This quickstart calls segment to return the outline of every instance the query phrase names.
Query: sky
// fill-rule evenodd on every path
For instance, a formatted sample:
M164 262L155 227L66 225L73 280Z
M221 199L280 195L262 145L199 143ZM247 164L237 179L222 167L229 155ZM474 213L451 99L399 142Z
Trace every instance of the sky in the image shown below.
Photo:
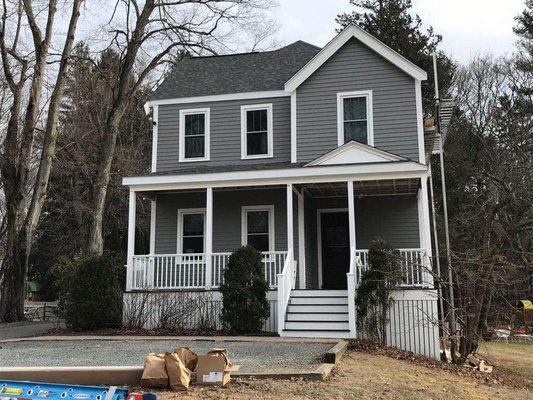
M474 55L490 53L498 56L511 52L516 39L511 28L515 25L514 17L524 9L525 0L412 0L414 13L419 14L425 26L432 25L435 31L443 36L441 47L449 55L461 62L465 62ZM279 40L283 43L289 43L299 40L303 40L322 47L334 36L336 27L335 18L339 13L354 10L348 0L278 0L280 6L272 12L280 25Z

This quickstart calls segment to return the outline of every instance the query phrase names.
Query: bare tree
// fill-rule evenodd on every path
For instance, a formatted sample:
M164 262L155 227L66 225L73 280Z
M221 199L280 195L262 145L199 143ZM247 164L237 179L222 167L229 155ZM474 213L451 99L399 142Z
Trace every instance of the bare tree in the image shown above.
M83 0L72 0L70 23L60 58L52 93L49 101L42 148L40 152L39 165L36 178L32 176L32 159L39 130L43 90L54 32L53 28L57 10L57 0L50 0L38 14L46 12L44 33L34 10L35 1L23 0L8 4L7 0L3 0L3 10L0 28L0 50L4 76L10 91L11 103L6 131L0 156L0 171L5 196L6 218L6 233L4 259L0 271L0 321L8 322L24 319L24 295L28 264L33 238L33 233L38 222L46 195L49 173L55 150L55 144L57 137L57 121L60 101L64 91L64 75L68 66L81 6ZM22 37L28 30L31 37L31 44L23 47L21 43ZM12 27L14 32L7 32Z
M526 284L533 265L533 207L531 203L533 161L531 154L533 147L533 110L531 101L525 101L516 83L524 79L522 72L516 69L512 61L487 57L477 57L457 71L453 88L459 108L458 118L451 128L447 144L447 181L449 186L450 220L457 307L457 314L460 319L460 363L475 347L476 341L488 332L490 316L494 314L494 305L507 306L525 294ZM452 337L456 338L456 332L451 332Z
M105 127L105 135L99 150L97 174L93 184L91 211L92 218L88 227L88 239L86 252L90 254L102 254L104 247L102 229L104 210L111 169L120 122L130 101L149 76L162 64L175 60L178 52L183 51L193 54L206 53L215 54L219 48L224 48L223 41L228 39L232 32L258 22L256 11L263 9L268 2L261 0L186 0L179 1L159 0L146 0L142 5L136 0L116 0L115 11L109 25L110 30L113 35L111 44L121 55L118 82L113 92L113 103L107 115Z

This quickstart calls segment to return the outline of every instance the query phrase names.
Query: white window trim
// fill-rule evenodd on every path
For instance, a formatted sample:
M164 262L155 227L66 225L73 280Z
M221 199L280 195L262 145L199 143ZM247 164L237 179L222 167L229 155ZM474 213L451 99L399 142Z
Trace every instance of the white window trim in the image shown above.
M252 159L273 158L273 106L272 102L267 104L261 104L245 105L241 106L241 159ZM265 108L267 111L267 154L253 155L247 155L247 111L258 110L264 110Z
M374 146L373 119L373 105L372 90L365 90L363 91L357 91L337 93L337 107L338 139L338 146L341 146L345 144L344 137L344 121L343 100L346 98L366 97L367 125L367 144L370 146Z
M193 214L204 214L204 255L206 248L206 234L207 230L206 219L206 208L187 208L185 209L178 209L177 222L177 253L182 255L183 251L183 216Z
M210 161L210 108L200 108L198 109L181 109L179 112L179 162L187 162ZM185 158L185 116L193 114L205 114L205 125L204 148L204 157Z
M269 221L269 252L275 251L275 228L274 205L257 205L253 206L241 206L241 242L244 247L248 244L247 238L248 234L247 227L247 215L248 211L268 211Z

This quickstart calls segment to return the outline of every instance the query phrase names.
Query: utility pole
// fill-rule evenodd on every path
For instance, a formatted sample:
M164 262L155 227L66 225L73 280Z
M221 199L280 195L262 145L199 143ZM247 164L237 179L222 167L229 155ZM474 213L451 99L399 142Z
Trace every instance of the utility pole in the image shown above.
M444 163L443 136L441 130L439 113L440 97L438 84L437 63L436 53L433 53L433 59L435 90L435 96L437 115L436 121L437 135L439 138L440 147L439 151L440 161L440 168L442 187L442 195L444 219L446 250L448 277L448 289L449 304L451 308L449 326L450 324L450 334L454 335L456 331L456 321L455 306L451 255L449 233L448 214L447 205L445 172Z

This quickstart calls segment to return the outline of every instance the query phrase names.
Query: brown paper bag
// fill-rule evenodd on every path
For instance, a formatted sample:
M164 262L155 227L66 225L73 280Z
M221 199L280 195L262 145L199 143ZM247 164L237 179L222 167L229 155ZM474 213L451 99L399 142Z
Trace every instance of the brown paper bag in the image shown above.
M186 347L181 347L173 350L173 353L176 353L181 360L190 371L195 371L196 369L198 359L198 355Z
M191 378L191 372L185 365L180 358L177 353L171 352L173 353L167 352L164 357L165 364L168 377L169 384L172 390L179 391L188 390Z
M168 388L168 376L166 370L165 364L164 355L160 354L158 355L151 353L146 356L143 372L141 379L141 386L147 388Z

